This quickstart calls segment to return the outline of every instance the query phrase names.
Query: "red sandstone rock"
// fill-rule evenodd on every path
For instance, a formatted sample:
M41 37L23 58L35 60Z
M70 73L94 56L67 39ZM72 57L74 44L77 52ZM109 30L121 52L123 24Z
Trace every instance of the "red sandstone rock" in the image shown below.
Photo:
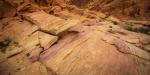
M0 19L0 75L149 75L150 73L150 46L149 48L150 42L150 36L146 34L129 31L124 29L123 26L132 25L141 25L146 23L148 21L137 21L123 21L116 18L112 16L109 16L99 12L82 9L77 8L76 6L72 5L65 4L64 0L32 0L28 5L28 1L19 0L21 1L13 0L9 0L12 4L9 2L14 8L18 10L16 17L12 16L7 18L4 18ZM108 11L112 10L116 14L121 12L117 11L118 12L114 11L119 9L117 8L108 10L114 3L122 0L116 0L108 2L112 0L107 0L103 1L101 5L105 6ZM71 0L82 4L86 3L92 5L91 0ZM95 0L100 2L95 3L94 5L102 2L100 0ZM121 2L117 5L122 7ZM50 11L54 11L53 13L49 13ZM70 0L68 0L67 3L70 3ZM110 2L110 5L105 5ZM1 16L4 13L0 13Z

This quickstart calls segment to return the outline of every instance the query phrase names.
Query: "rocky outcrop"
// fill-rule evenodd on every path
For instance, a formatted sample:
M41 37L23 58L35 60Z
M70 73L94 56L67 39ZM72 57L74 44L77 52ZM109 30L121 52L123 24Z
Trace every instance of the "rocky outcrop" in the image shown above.
M112 14L117 16L121 18L125 18L126 16L133 17L135 18L133 19L144 19L149 20L150 13L149 15L150 9L150 4L149 6L150 1L148 0L125 0L127 1L123 0L104 0L106 1L100 0L68 0L69 5L70 4L73 4L79 7L93 10L100 11L104 12L108 14Z
M42 0L42 2L44 4L39 4L41 0L33 0L32 2L26 2L20 4L15 2L17 0L9 0L8 5L11 1L10 7L12 5L16 12L14 16L1 17L0 22L0 75L111 75L150 75L150 36L146 34L148 34L149 30L143 33L139 31L132 31L137 27L142 28L149 27L149 21L124 20L116 18L111 15L106 15L103 13L88 10L80 9L73 5L65 5L63 0L57 0L55 2L46 0ZM90 0L83 0L80 2L90 3ZM60 4L59 1L63 1ZM129 30L129 28L133 30Z

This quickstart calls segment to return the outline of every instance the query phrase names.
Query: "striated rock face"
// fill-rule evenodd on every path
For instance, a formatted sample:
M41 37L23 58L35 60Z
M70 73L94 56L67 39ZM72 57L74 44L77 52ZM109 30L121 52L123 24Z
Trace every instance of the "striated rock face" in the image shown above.
M14 8L8 3L1 0L0 3L0 11L1 9L0 14L0 18L7 17L11 17L15 16L16 12L15 8Z
M121 16L129 16L140 19L149 19L150 21L149 17L150 19L150 12L149 14L150 10L150 0L69 0L68 3L73 4L79 7L84 8L90 9L93 10L100 11L104 12L108 14L113 14L120 17Z
M28 0L2 0L2 7L2 12L0 22L0 75L149 75L150 73L150 25L150 21L125 20L109 15L103 13L90 10L81 9L73 5L68 5L64 3L72 3L78 6L83 8L92 2L97 1L89 0ZM4 6L8 7L6 12L3 7ZM106 4L104 0L104 5L112 2L108 1ZM101 4L100 0L96 0L98 1L95 5L99 2ZM121 11L120 9L116 8L116 9ZM16 11L8 10L12 9ZM3 16L4 13L7 16ZM15 13L8 14L12 12Z

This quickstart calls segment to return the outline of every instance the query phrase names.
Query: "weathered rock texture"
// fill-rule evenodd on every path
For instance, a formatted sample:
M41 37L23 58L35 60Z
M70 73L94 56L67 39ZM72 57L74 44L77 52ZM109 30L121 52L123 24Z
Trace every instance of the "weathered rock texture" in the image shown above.
M68 5L62 0L18 0L2 0L0 5L2 5L1 9L3 9L0 14L1 17L0 22L0 75L150 75L150 32L149 21L124 20L116 18L113 16L102 13L89 10L80 9L73 5ZM86 0L80 0L79 3L91 3ZM81 7L82 4L75 4ZM2 7L8 7L5 9ZM69 0L66 2L70 2ZM74 3L75 0L72 1Z
M129 16L133 17L137 19L139 18L140 19L149 19L150 21L149 17L150 19L150 0L68 0L67 2L71 4L73 4L79 7L84 8L85 8L98 11L102 11L108 14L113 14L119 17L120 16Z

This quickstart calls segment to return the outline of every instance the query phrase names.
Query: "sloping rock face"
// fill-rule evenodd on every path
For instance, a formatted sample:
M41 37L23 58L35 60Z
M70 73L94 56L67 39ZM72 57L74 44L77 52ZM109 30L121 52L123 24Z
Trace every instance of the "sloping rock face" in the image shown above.
M0 18L7 17L11 17L15 15L16 13L15 7L14 9L9 3L8 3L1 0L0 3L0 10L1 10L0 14Z
M84 8L90 9L93 10L100 11L104 12L108 14L113 14L119 17L119 16L123 15L121 16L129 16L140 19L146 19L150 20L149 18L150 15L149 11L150 13L150 0L68 0L67 2L71 4L73 4L79 7Z
M1 2L6 6L9 5L7 9L13 9L15 10L13 15L8 14L10 10L6 11L4 10L2 14L6 14L6 16L1 15L0 24L0 75L150 75L150 40L149 29L147 29L149 26L149 21L124 20L118 19L111 15L109 16L106 14L89 10L80 9L73 5L68 5L64 3L64 0L31 0L33 1L27 0L23 1L23 0L6 0ZM90 0L80 0L79 3L90 3ZM140 32L142 27L146 31ZM69 0L66 2L70 2Z

